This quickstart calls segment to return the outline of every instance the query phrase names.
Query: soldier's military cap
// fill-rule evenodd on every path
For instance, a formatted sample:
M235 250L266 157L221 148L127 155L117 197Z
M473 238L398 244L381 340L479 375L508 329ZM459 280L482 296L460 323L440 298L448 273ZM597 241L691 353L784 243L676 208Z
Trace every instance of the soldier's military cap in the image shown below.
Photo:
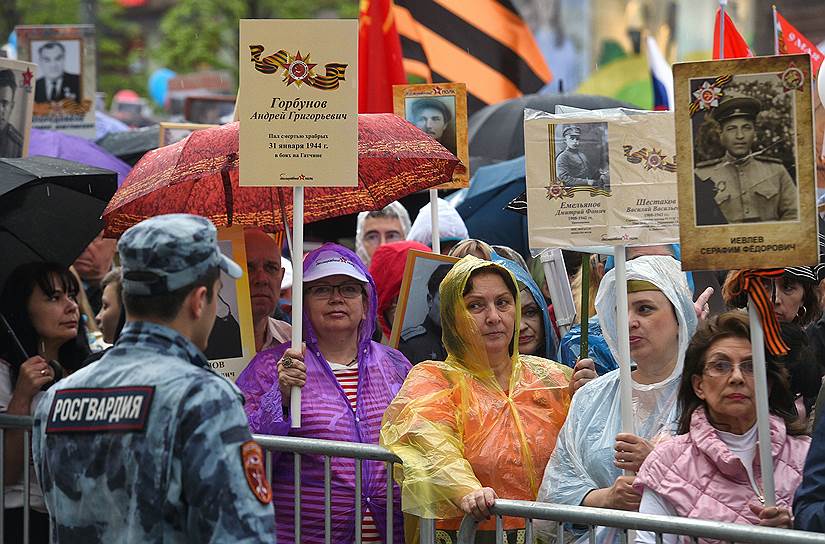
M428 108L435 109L441 112L445 122L451 121L452 116L449 107L443 102L434 98L424 98L416 100L412 105L411 108L413 116L417 116L421 110Z
M747 117L755 120L756 116L761 110L761 104L757 99L747 96L740 95L729 97L721 101L712 114L715 120L720 123L733 118L740 117Z
M579 126L575 125L567 125L563 128L562 133L562 134L565 138L568 134L575 135L581 135L581 129Z
M159 295L168 293L192 284L211 268L218 267L234 279L240 278L243 272L239 265L221 253L217 241L217 229L207 218L186 214L169 214L150 218L132 227L125 232L118 243L123 278L122 287L124 292L133 295Z

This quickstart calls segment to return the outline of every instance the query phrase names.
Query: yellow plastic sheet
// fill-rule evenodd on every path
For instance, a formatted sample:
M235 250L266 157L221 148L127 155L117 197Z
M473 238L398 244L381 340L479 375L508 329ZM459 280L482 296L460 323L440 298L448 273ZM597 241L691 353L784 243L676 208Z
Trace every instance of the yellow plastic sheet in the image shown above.
M440 529L457 529L463 513L458 507L465 494L483 487L492 487L500 498L534 500L545 468L568 410L570 399L569 385L572 369L549 360L518 354L518 334L512 340L512 370L508 392L503 390L492 372L480 333L464 304L463 292L472 272L483 267L495 267L503 271L515 286L513 275L498 265L469 256L456 263L441 285L440 292L443 339L448 356L445 362L427 361L413 367L399 393L385 412L380 443L403 459L403 467L397 467L395 476L401 487L403 511L417 516L445 520L437 524ZM523 520L505 517L505 529L523 527ZM519 327L520 307L516 288L515 332ZM481 524L483 530L495 529L494 519Z

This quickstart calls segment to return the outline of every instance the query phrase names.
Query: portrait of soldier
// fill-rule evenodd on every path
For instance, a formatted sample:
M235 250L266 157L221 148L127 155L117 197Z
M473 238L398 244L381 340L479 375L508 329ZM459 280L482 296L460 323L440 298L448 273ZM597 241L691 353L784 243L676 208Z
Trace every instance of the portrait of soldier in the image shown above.
M444 264L435 268L427 282L427 315L421 323L403 329L400 335L398 350L413 364L428 360L446 360L447 353L442 343L442 332L440 312L440 302L439 287L444 278L452 268L452 264Z
M34 102L39 103L60 101L64 99L79 101L80 97L80 76L65 71L66 49L62 43L52 41L41 45L37 50L37 62L39 70L43 76L36 79Z
M565 125L562 131L565 145L565 149L556 156L556 177L566 186L588 186L603 187L607 182L607 173L599 171L598 164L594 167L581 148L581 142L582 128L576 125Z
M728 224L796 220L798 216L797 191L796 186L781 160L763 155L764 150L754 151L753 147L757 138L757 116L762 109L761 103L755 98L743 95L725 97L711 114L720 127L719 143L724 150L723 157L695 164L694 174L697 225Z
M432 98L424 98L414 101L411 107L411 114L408 118L421 130L439 142L452 153L455 154L457 147L452 113L450 109L443 101Z
M14 72L9 69L0 70L0 157L9 158L16 158L21 157L24 143L22 134L10 119L15 106L15 96L17 89L17 85Z

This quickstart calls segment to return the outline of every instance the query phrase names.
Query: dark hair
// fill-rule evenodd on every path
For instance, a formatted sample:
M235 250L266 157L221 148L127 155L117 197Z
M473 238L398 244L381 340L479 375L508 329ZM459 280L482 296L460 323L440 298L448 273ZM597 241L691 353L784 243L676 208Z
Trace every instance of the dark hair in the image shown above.
M32 323L28 310L28 303L37 285L49 297L59 288L71 296L76 296L81 289L75 277L66 267L56 263L27 263L16 268L7 279L0 300L0 306L4 315L27 354L21 353L16 343L8 332L4 330L0 336L0 356L11 364L13 385L16 381L19 368L26 358L38 354L39 336ZM90 354L85 325L81 317L79 318L77 334L75 338L64 343L58 350L58 362L66 369L72 371L78 369Z
M411 106L412 114L414 116L419 115L423 109L435 109L441 112L444 119L445 123L451 121L452 117L452 114L449 107L442 101L432 98L422 98L424 99L419 99L413 102Z
M500 276L515 300L518 298L518 287L514 282L512 277L508 271L502 267L497 265L498 266L487 266L476 268L471 272L464 289L462 295L467 295L473 288L473 279L479 275L488 274L494 274Z
M702 376L704 369L704 355L716 341L726 338L740 338L750 341L749 320L747 314L739 310L733 310L710 318L700 325L687 347L684 363L684 368L678 395L680 414L677 434L686 434L690 430L692 414L696 409L706 403L696 395L693 386L693 376ZM769 392L769 412L784 419L788 435L805 434L805 426L799 422L793 394L790 389L787 370L782 362L766 353L766 369Z
M801 316L797 313L792 322L804 327L811 323L818 321L822 314L816 289L817 284L809 281L802 280L786 272L782 277L783 286L792 285L791 281L797 283L803 288L803 294L802 307L805 310Z
M100 285L101 293L109 285L115 285L116 296L120 305L120 310L117 325L112 339L116 341L119 337L125 324L126 318L126 313L123 299L122 282L122 267L115 267L107 273L101 281Z
M13 93L16 92L17 86L14 73L11 69L6 69L4 70L0 70L0 88L6 87L10 87Z
M46 49L59 48L65 56L65 47L61 42L52 41L44 44L38 48L38 55L42 55L43 50Z
M154 318L166 322L174 320L178 314L187 296L195 289L199 287L206 287L207 302L211 302L215 293L213 287L216 281L220 276L220 268L212 267L192 283L171 292L159 295L138 295L122 292L122 299L128 313L137 318Z
M432 273L427 283L429 294L434 297L436 293L438 293L440 285L447 274L452 268L452 264L444 264L438 266Z

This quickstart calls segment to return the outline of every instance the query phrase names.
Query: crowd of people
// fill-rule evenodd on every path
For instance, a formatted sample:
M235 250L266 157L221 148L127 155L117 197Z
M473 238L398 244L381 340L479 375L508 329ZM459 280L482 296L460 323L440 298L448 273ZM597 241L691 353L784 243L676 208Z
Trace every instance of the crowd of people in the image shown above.
M393 332L409 251L432 252L428 207L413 221L400 203L358 215L354 250L328 242L304 255L302 291L293 291L281 239L250 227L244 232L256 354L233 384L211 370L204 354L215 318L222 273L237 279L242 269L219 251L214 227L206 219L185 215L158 216L132 227L116 242L98 237L72 267L36 262L13 271L0 294L4 316L11 331L0 343L0 411L35 416L32 463L23 457L23 431L4 433L5 539L22 542L23 501L31 503L31 542L140 541L293 542L296 524L305 543L325 542L325 512L331 511L331 542L354 542L359 501L362 542L388 542L387 512L393 515L392 543L413 539L416 516L436 520L437 542L454 543L464 515L480 521L477 542L495 542L496 523L489 511L499 497L825 532L825 424L818 418L825 340L821 283L825 267L794 267L765 282L789 354L767 357L772 457L775 469L776 506L766 507L759 461L751 336L735 270L711 284L681 270L678 245L628 248L626 274L629 331L634 432L622 432L616 273L611 260L592 256L591 294L581 292L581 269L569 271L573 294L581 306L593 304L587 353L581 353L581 328L559 329L542 268L511 249L469 238L466 227L447 202L439 200L441 252L456 258L435 269L427 284L427 314L422 325ZM294 479L295 456L273 453L270 481L252 434L283 435L381 445L404 461L388 476L385 462L302 455L299 490ZM561 528L568 542L583 538L581 526L536 524L538 539L551 542ZM302 297L303 343L291 345L290 296ZM507 542L524 542L524 519L503 518ZM295 386L302 389L300 428L290 427L290 397ZM615 531L599 529L597 542L618 542ZM23 496L22 474L30 470L30 496ZM654 533L639 531L635 542L656 542ZM721 294L727 308L711 309L712 297ZM386 492L390 475L395 480L391 505Z

